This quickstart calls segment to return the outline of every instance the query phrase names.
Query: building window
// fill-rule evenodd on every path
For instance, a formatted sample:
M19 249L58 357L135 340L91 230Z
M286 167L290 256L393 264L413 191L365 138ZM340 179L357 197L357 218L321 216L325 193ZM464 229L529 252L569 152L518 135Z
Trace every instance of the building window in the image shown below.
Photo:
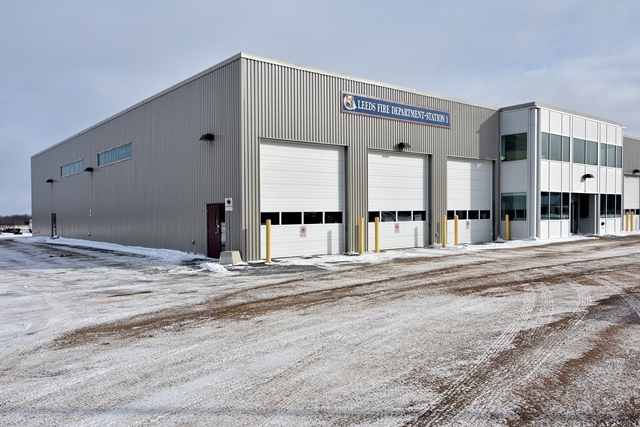
M279 212L262 212L261 215L261 223L262 225L266 225L266 220L271 220L271 224L274 225L279 225Z
M510 221L526 221L527 217L526 200L526 193L522 192L523 193L503 193L501 196L501 219L505 221L505 216L509 215Z
M570 162L570 138L567 136L562 136L562 161L566 162Z
M302 224L302 212L282 212L281 215L281 221L282 225L295 225Z
M82 172L84 168L83 165L83 160L78 160L78 161L65 165L61 167L61 177L64 177Z
M574 142L573 146L574 148L573 161L574 163L585 164L585 149L586 141L582 139L574 138Z
M132 156L132 143L129 143L122 146L117 147L112 149L98 154L98 166L103 166L112 163L131 158Z
M338 223L342 223L342 212L325 212L324 216L325 220L325 224Z
M323 213L321 212L304 212L303 217L304 215L304 224L322 224L323 222Z
M412 215L411 211L398 211L398 221L411 221L412 219Z
M502 136L501 153L501 161L514 161L527 159L527 133L518 133L520 134L504 135Z
M541 210L540 212L541 220L549 220L549 192L542 192L541 195Z
M570 194L568 193L562 193L562 219L564 220L569 219L570 211Z
M426 211L413 211L413 221L426 221Z
M541 159L546 160L550 159L549 158L549 138L550 134L545 132L542 132L541 137Z
M618 168L622 168L622 146L616 146L616 167Z
M598 165L598 143L594 141L588 141L587 139L586 144L586 164L591 165Z
M615 167L616 165L616 147L613 145L608 145L607 148L607 166L610 167Z

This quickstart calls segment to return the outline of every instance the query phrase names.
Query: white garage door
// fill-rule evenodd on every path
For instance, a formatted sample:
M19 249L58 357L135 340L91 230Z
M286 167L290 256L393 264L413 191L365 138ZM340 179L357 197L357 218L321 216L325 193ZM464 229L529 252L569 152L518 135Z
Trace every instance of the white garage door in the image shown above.
M634 177L624 176L624 207L625 211L633 210L635 214L635 210L640 209L640 177Z
M454 243L454 216L458 214L459 224L459 243L472 243L492 241L492 200L493 196L492 185L493 169L491 161L463 159L454 159L450 158L447 162L447 241L450 245Z
M428 157L424 155L417 155L405 153L370 151L368 155L368 208L369 212L368 239L368 250L373 250L375 246L375 217L380 217L380 249L416 247L423 247L428 245L428 223L427 219L428 205Z
M266 259L266 219L272 219L272 257L279 257L339 253L344 252L344 148L326 145L263 141L260 146L260 181L261 225L261 257Z

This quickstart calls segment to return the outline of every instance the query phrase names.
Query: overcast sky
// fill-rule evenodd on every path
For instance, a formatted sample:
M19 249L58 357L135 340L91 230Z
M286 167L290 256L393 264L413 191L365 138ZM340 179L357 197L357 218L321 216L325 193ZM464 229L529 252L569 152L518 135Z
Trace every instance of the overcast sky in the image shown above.
M587 1L583 0L540 0L533 2L488 0L406 1L319 1L115 0L96 2L81 0L0 0L0 215L31 212L30 156L242 51L251 54L496 107L536 101L623 123L627 135L640 136L640 0Z

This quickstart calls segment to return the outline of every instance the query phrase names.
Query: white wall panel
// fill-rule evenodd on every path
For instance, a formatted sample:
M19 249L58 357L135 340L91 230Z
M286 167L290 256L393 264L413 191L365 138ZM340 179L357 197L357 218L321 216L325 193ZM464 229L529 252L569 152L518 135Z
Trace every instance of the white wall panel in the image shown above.
M589 120L586 120L586 139L593 141L598 141L599 134L598 131L598 122Z
M562 114L558 112L554 111L550 111L550 133L559 134L563 133L562 132Z
M550 182L549 184L550 178L550 161L546 160L541 160L540 169L540 191L550 191Z
M563 162L562 164L561 162L562 176L562 192L570 192L571 190L571 165L572 164Z
M585 179L585 191L588 193L599 193L599 182L598 178L599 174L599 167L591 165L586 165L586 174L590 174L594 176L594 178L589 178Z
M529 108L525 108L520 110L502 112L500 116L500 127L501 135L505 135L528 132L529 124Z
M573 117L573 134L572 136L576 138L585 139L586 137L586 120L578 117Z
M562 135L567 136L571 136L572 131L571 128L571 116L567 114L563 114L562 117Z
M501 162L500 166L501 170L501 193L516 192L526 192L528 187L528 182L529 178L528 171L528 163L527 159L522 161L517 161Z
M618 169L612 168L606 168L606 187L602 187L606 189L606 191L603 190L602 193L613 194L617 193L617 173Z
M539 111L540 115L540 128L541 132L550 132L550 111L546 109L541 108Z
M556 192L562 192L562 181L563 177L562 175L563 165L561 162L551 161L549 167L549 191Z

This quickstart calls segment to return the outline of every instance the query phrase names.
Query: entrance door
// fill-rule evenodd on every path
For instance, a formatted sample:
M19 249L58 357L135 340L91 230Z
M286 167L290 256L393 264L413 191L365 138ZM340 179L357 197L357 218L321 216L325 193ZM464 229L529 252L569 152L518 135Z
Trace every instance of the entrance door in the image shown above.
M57 226L56 213L51 213L51 237L53 237L57 236Z
M222 235L223 233L222 224L224 220L224 204L220 203L215 204L207 204L207 256L211 258L220 258L220 255L223 249L223 242Z
M578 229L579 219L579 210L578 212L579 205L577 201L571 201L571 222L570 227L572 235L573 234L578 234L579 228Z

